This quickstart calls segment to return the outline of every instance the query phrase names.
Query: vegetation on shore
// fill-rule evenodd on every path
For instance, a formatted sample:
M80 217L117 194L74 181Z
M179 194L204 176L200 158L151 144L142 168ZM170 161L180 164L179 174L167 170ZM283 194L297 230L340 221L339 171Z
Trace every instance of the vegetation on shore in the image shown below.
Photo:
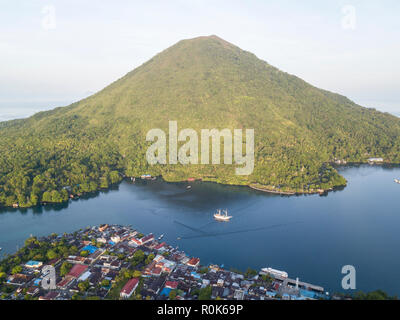
M215 36L183 40L164 51L98 93L69 106L39 113L27 119L0 122L0 205L28 207L44 202L58 203L68 199L68 195L89 192L105 188L127 176L139 176L145 173L162 177L167 181L182 181L192 177L224 184L260 186L271 191L307 193L346 185L346 180L329 164L337 159L353 162L366 162L369 157L383 157L386 162L400 163L400 119L392 115L361 107L342 96L316 88L296 77L283 72L243 50ZM198 132L202 129L242 129L250 128L255 130L255 169L250 176L235 176L236 165L163 165L149 166L145 156L149 143L145 141L148 129L159 128L167 132L169 120L178 120L178 129L191 128Z

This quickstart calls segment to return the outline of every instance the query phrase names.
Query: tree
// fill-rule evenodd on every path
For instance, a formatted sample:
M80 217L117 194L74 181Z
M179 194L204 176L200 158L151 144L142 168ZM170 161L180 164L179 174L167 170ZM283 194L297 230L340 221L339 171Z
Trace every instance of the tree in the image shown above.
M60 275L63 277L69 273L72 267L73 266L69 263L65 261L65 263L64 261L60 268Z
M152 262L155 257L155 255L151 253L151 255L150 253L146 259L145 263L148 264Z
M248 268L245 273L245 277L247 277L247 278L256 276L258 273L257 271L251 268Z
M199 290L199 294L198 299L201 300L210 300L211 298L212 291L212 287L210 286L208 286Z
M78 285L78 289L79 287L80 292L82 292L82 293L87 291L90 285L88 281L87 280L82 282L81 281Z
M18 265L19 266L16 266L12 268L12 272L10 273L14 274L12 275L17 274L22 272L22 267Z
M90 252L83 250L85 251L81 251L80 254L82 257L88 257L89 253Z
M169 299L171 300L175 300L177 295L177 294L176 290L171 290L169 294Z
M135 266L139 264L145 260L145 256L142 250L138 249L140 250L135 251L135 253L133 255L131 262L133 266Z
M103 281L102 279L101 286L104 287L109 287L110 283L110 281L106 279L104 279Z
M49 260L52 260L58 258L58 255L56 251L52 249L46 252L48 253L46 255Z
M4 272L0 272L0 285L3 283L7 276L8 275Z

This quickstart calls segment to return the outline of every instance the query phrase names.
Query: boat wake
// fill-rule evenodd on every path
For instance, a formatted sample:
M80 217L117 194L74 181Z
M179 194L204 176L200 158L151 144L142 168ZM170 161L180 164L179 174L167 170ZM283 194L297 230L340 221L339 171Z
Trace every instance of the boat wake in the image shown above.
M197 235L181 236L180 239L191 239L209 237L214 237L227 235L236 234L266 230L275 228L279 228L293 225L303 223L305 223L300 221L291 223L278 224L261 227L230 231L222 232L207 232L203 230L196 228L191 227L185 224L181 223L177 221L173 221L191 230L200 233L202 233Z

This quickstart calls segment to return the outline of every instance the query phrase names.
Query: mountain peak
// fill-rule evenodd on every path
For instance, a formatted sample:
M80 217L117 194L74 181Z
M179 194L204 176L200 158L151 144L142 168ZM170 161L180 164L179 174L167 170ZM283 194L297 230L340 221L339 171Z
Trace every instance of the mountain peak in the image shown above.
M229 48L237 48L236 46L229 42L223 39L216 35L210 35L208 36L200 36L193 38L186 39L179 42L178 43L182 42L185 43L201 44L204 43L215 43L222 44L224 47Z

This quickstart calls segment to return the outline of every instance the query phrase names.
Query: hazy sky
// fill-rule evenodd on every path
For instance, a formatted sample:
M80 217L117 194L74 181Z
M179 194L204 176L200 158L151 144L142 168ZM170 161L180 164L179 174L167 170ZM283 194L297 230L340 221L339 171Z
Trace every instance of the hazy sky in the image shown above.
M400 114L400 0L323 1L303 0L217 1L184 0L96 1L72 0L64 1L0 0L0 119L27 115L34 111L69 103L97 91L141 64L162 50L185 38L215 34L255 54L262 59L286 72L297 75L315 86L343 94L362 105Z

